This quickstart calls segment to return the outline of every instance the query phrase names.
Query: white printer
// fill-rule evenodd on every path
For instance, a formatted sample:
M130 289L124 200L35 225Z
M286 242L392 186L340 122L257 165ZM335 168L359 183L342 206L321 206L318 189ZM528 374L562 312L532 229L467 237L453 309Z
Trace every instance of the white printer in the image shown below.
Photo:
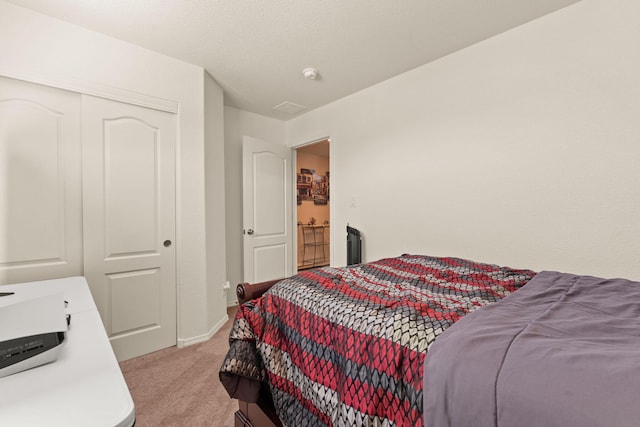
M63 293L55 293L48 295L36 297L32 295L21 296L19 291L5 293L0 286L0 332L0 378L42 365L56 360L64 342L68 326L64 297Z

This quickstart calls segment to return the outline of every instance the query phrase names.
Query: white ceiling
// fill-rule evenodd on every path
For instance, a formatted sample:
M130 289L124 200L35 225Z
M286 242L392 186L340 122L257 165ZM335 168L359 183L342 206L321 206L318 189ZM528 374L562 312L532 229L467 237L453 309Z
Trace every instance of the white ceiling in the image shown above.
M300 114L321 106L573 3L578 0L256 0L7 0L13 3L165 54L205 68L224 89L226 105L284 120L296 116L272 108L286 101L306 107ZM306 80L301 73L304 67L316 67L321 74L318 80Z

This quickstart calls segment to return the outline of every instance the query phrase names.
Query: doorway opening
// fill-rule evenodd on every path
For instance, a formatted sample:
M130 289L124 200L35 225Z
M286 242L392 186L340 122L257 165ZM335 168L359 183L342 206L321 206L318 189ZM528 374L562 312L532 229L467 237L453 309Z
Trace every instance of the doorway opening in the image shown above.
M296 148L296 191L297 207L296 211L297 225L297 270L301 270L330 265L330 193L329 189L330 177L330 163L329 158L330 142L328 138Z

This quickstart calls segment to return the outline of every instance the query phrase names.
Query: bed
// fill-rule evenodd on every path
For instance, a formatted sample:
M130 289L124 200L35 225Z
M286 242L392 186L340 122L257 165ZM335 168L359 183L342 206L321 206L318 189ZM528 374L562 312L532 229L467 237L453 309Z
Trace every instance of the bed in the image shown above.
M495 302L523 286L536 273L459 259L405 255L337 269L328 267L305 271L277 283L263 295L240 305L230 336L230 349L220 371L220 378L230 395L254 412L266 402L273 400L277 415L284 426L343 425L382 425L387 420L398 426L419 426L422 421L422 370L428 348L439 334L460 318L482 306Z
M620 279L610 280L552 272L536 272L453 258L406 255L342 268L327 267L303 272L283 280L239 287L241 299L248 299L238 310L230 336L230 348L218 375L230 396L240 400L235 426L427 426L431 427L492 426L638 426L640 411L636 402L640 388L640 319L640 284Z

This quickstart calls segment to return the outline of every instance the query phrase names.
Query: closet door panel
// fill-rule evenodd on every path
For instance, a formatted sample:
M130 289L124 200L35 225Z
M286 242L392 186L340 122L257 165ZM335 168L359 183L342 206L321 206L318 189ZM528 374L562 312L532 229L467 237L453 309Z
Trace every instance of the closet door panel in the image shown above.
M169 113L83 95L83 154L84 258L85 274L117 358L123 360L171 346L176 344L175 191L175 116Z
M80 122L80 96L74 93L8 78L0 77L0 237L0 284L23 282L78 275L82 275L81 161Z
M104 125L104 160L106 253L107 258L129 255L157 254L159 236L158 209L157 167L158 153L158 129L140 121L128 117L105 120ZM113 225L128 223L127 228Z

